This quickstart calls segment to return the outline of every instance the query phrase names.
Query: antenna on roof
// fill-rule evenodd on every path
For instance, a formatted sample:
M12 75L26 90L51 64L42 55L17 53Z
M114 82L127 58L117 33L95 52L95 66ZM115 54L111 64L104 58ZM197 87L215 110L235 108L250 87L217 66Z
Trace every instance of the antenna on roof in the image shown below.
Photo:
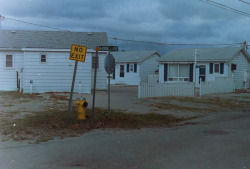
M246 52L247 52L247 49L249 49L246 41L244 42L243 43L243 47Z
M1 29L1 21L5 19L4 18L0 13L0 31Z
M115 42L115 46L117 46L117 38L116 37L114 38Z

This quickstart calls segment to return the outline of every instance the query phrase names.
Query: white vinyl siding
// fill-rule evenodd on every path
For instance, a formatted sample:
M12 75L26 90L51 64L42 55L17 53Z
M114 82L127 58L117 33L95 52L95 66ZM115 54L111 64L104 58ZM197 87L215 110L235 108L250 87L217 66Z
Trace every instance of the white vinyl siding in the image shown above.
M140 69L140 65L138 63L137 66L137 72L127 72L127 64L129 64L133 66L134 66L134 63L116 63L115 68L115 79L111 79L111 84L117 84L134 85L138 85L140 81L139 73ZM124 77L120 77L120 66L123 65L124 65Z
M124 62L116 63L115 70L115 79L111 79L111 84L116 84L133 85L137 85L141 82L148 82L148 75L151 74L155 74L155 71L159 69L158 67L158 63L157 58L158 60L159 56L158 54L155 54L138 63L132 62ZM120 65L124 65L124 77L120 77Z
M155 54L151 56L142 62L141 63L141 69L140 74L141 82L148 82L148 75L151 74L155 74L155 71L160 69L159 68L158 65L159 65L157 60L159 59L159 55Z
M46 54L47 58L47 64L41 64L37 61L40 60L40 56L39 52L32 52L26 51L25 54L24 77L24 87L23 89L24 93L28 93L30 90L30 82L32 79L33 83L32 89L34 93L53 92L70 92L72 83L74 67L75 63L74 61L69 60L69 52L49 52ZM81 83L82 93L91 93L91 68L90 70L91 64L91 54L87 52L86 61L84 62L78 62L78 66L76 76L74 92L78 92L78 85L80 81Z
M231 62L229 62L230 68L229 66L229 70L230 74L229 72L230 77L234 76L233 77L235 84L235 88L238 89L244 89L245 87L245 85L243 81L244 81L244 72L246 72L247 71L250 64L247 59L243 54L241 51L236 57L235 56ZM237 66L236 70L232 71L231 70L231 64L236 64Z
M19 79L21 74L20 71L23 66L23 61L24 57L23 56L23 52L11 52L11 54L8 52L1 52L0 55L0 63L3 63L1 64L0 65L0 78L1 76L0 85L0 91L16 91L18 90L17 85L17 71L18 73ZM6 56L8 55L12 55L12 67L6 68Z

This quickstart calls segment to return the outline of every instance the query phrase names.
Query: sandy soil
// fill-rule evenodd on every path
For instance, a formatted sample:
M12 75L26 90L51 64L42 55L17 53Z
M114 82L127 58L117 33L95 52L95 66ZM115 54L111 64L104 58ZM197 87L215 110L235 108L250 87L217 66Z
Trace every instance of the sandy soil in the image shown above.
M197 115L197 112L187 111L189 110L175 108L175 109L162 108L158 106L154 106L155 103L167 103L176 106L182 106L204 108L213 107L215 106L205 102L209 99L211 100L216 99L226 100L230 99L240 103L250 102L250 89L246 92L231 93L221 94L212 94L201 97L190 97L197 100L189 101L185 98L180 99L180 97L157 98L145 99L138 99L137 94L137 90L138 90L136 86L111 86L111 109L121 110L125 112L136 113L147 113L154 112L166 114L173 114L177 116L190 116ZM11 114L20 116L24 114L36 112L47 111L58 109L67 111L68 109L69 99L70 93L55 93L31 94L22 94L18 92L0 92L0 116L5 117ZM108 93L105 91L97 91L96 94L95 106L97 107L108 108ZM89 104L88 108L91 109L93 102L93 95L87 94L82 94L74 93L73 97L72 106L75 106L75 102L79 97L83 97L87 100ZM243 104L242 109L249 110L249 104ZM222 108L217 106L218 110Z

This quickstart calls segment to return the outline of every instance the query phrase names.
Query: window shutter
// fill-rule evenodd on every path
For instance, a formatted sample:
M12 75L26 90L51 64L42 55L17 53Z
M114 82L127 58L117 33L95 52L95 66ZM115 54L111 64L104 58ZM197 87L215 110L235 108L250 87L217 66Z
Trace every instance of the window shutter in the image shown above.
M189 82L193 82L193 68L194 64L190 64L189 75Z
M167 81L168 77L168 64L164 64L164 81Z
M220 63L220 74L224 74L224 63Z
M112 78L115 79L115 71L116 67L115 69L114 67L113 76Z
M136 74L137 70L137 64L134 64L134 71Z
M210 72L208 73L213 74L213 63L210 63Z
M127 68L126 72L129 72L129 64L127 64Z

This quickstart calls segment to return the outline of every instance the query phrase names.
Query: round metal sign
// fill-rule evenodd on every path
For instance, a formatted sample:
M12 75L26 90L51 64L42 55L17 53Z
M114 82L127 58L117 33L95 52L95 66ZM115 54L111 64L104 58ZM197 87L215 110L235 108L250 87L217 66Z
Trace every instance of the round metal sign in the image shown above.
M115 60L112 54L109 53L106 57L105 60L104 65L105 71L106 69L107 74L112 74L115 68Z

